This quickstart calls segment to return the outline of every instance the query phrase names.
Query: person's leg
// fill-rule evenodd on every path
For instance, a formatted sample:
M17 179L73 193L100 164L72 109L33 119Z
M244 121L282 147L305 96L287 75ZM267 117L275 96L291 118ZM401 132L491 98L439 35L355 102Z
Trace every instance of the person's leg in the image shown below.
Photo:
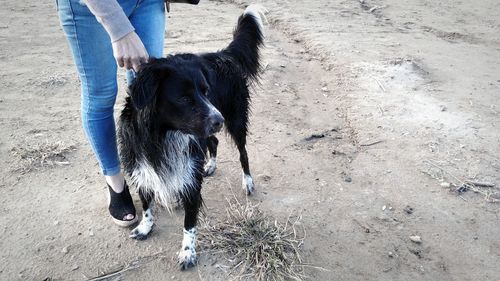
M134 27L136 32L141 39L150 57L160 58L163 57L163 53L165 32L165 4L164 0L139 0L137 5L129 16L130 21ZM129 70L127 73L127 81L129 85L134 80L134 72Z
M81 0L58 0L59 17L71 49L81 82L81 111L84 130L108 183L116 193L121 193L124 189L124 180L120 170L120 164L117 151L115 124L113 114L113 107L116 99L117 89L116 73L117 68L112 49L110 38L102 26ZM130 220L135 218L135 209L123 217L124 220Z

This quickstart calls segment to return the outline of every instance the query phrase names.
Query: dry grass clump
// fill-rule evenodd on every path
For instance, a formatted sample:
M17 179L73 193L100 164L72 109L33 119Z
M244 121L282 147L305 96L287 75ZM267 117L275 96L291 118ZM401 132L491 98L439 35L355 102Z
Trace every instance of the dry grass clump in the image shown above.
M66 156L69 152L75 150L76 146L71 144L70 146L61 141L51 142L47 141L40 143L31 143L24 146L11 148L11 154L17 159L17 164L14 170L22 173L26 173L38 168L49 166L58 166L69 165Z
M227 200L228 204L226 208L227 216L225 220L212 223L205 217L201 219L200 243L201 247L215 253L222 253L227 260L231 263L229 275L238 280L302 280L306 278L303 272L304 265L300 255L300 248L305 238L305 229L301 228L300 235L296 228L300 225L300 216L292 220L290 215L285 223L281 223L262 213L257 206L247 202L243 205L235 197Z

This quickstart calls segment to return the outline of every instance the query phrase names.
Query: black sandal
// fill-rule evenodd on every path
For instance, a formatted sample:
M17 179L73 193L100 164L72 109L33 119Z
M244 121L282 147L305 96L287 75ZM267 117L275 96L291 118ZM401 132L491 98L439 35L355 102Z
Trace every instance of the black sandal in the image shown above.
M109 194L109 211L114 222L116 224L122 227L127 227L137 222L137 216L135 207L127 185L128 184L124 183L124 190L120 193L116 193L107 183ZM134 218L131 220L123 220L124 217L129 214L133 214Z

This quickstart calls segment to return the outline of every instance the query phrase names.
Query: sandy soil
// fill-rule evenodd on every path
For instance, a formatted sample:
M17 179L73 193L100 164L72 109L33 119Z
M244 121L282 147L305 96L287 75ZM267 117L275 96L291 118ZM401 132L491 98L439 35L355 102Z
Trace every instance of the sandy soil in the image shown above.
M500 184L500 101L500 4L496 1L398 1L394 0L360 1L267 1L261 1L270 10L264 62L267 66L253 98L253 115L248 149L258 192L252 199L269 215L282 219L292 212L301 214L308 233L303 249L305 260L330 271L306 270L313 280L500 280L500 204L488 202L482 193L467 192L458 194L442 187L443 182L459 185L467 179ZM225 260L202 253L198 269L180 273L174 261L180 242L183 213L159 211L157 227L148 241L135 241L128 238L128 231L113 225L107 214L104 183L81 129L79 114L79 84L66 42L58 22L53 1L30 3L6 0L0 12L0 83L2 91L0 98L0 168L0 235L0 280L81 280L141 258L140 266L121 275L120 280L226 280ZM242 1L204 1L197 7L175 5L169 17L166 52L201 52L223 48L229 41L237 17L246 3ZM236 150L231 143L222 141L217 175L206 180L203 191L207 214L214 217L224 213L225 196L233 192L241 199L246 198L240 188L240 172ZM121 89L116 111L120 110L124 97L124 73L120 72ZM411 235L419 235L423 243L417 244L409 240ZM313 134L320 134L322 138L307 139ZM483 187L482 192L500 191ZM500 197L497 192L489 200Z

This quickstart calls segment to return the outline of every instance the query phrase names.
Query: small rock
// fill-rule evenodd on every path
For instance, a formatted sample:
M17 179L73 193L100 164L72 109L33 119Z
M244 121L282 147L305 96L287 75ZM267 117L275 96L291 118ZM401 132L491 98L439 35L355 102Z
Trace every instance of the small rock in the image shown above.
M325 136L325 134L323 133L314 133L309 136L310 137L305 138L306 141L310 141L316 139L324 138Z
M409 251L420 259L423 257L422 254L421 250L415 249L409 249Z
M89 236L93 237L94 236L94 232L91 230L89 230Z
M57 221L53 221L55 222L53 223L55 226L59 225L59 221L55 220Z
M393 207L391 206L387 208L391 211L393 210Z
M80 267L76 264L74 264L71 268L72 271L74 271L78 269Z
M267 182L271 180L272 179L271 176L264 174L260 174L256 176L258 177L257 178L261 181L263 181Z
M469 189L467 185L463 185L461 186L457 189L455 190L459 193L463 193L468 191Z
M421 237L417 235L413 235L409 237L411 241L418 244L422 243Z
M344 179L345 182L352 182L352 178L350 176L346 176Z
M328 92L328 88L327 87L323 87L322 86L321 91L326 92Z
M447 182L442 182L441 181L440 186L444 188L448 188L451 187L451 184Z
M283 64L280 65L281 68L285 68L286 66Z
M386 205L383 205L382 207L382 211L385 211L386 209Z
M390 251L389 250L388 255L391 259L393 256L394 256L392 252Z
M280 100L276 100L276 102L275 100L276 104L280 104Z
M447 110L447 107L443 105L441 105L440 108L441 111L444 112Z
M414 210L413 209L413 208L408 205L404 208L404 211L408 214L412 214Z
M63 247L61 251L63 254L67 254L69 251L68 252L68 247Z

